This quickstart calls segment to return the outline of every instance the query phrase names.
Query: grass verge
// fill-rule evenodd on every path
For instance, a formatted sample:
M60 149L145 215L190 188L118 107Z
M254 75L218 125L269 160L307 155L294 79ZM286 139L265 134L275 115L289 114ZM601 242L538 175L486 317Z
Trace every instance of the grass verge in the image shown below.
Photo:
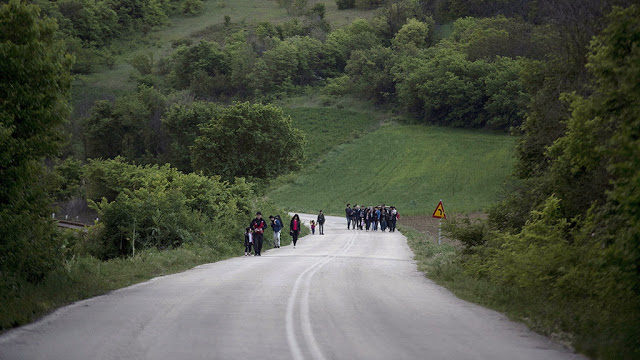
M547 336L566 347L574 349L593 358L604 359L636 359L639 353L637 326L634 314L621 318L605 311L594 302L588 300L573 302L561 298L549 299L540 294L522 289L499 285L473 276L465 271L461 249L449 244L437 245L432 237L405 226L399 226L399 230L405 235L416 260L420 271L424 272L427 277L448 289L459 298L505 313L512 320L524 323L534 331Z

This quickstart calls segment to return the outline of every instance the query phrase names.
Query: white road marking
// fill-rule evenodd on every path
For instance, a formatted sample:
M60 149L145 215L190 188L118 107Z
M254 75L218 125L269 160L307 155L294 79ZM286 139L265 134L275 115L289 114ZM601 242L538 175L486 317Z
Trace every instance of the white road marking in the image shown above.
M349 250L354 243L357 233L352 233L349 239L340 249L337 253L325 257L312 265L300 274L296 279L288 301L286 315L286 320L287 338L292 356L294 360L301 360L305 358L296 337L294 322L294 318L296 298L300 284L304 281L304 287L299 311L300 311L301 326L304 338L309 348L312 358L319 360L326 360L316 341L311 324L310 315L309 299L311 279L317 271L337 256Z

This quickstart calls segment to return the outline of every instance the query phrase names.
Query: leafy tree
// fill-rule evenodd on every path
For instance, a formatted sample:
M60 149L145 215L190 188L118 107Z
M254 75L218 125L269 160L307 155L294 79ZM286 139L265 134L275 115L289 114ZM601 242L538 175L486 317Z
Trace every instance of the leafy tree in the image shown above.
M165 159L180 171L188 172L192 172L191 156L190 147L194 145L196 139L200 134L199 127L218 115L222 107L219 105L212 103L198 101L187 105L173 105L162 118L163 129L166 133L169 139L169 143Z
M548 54L556 52L560 39L557 29L547 26L537 26L517 19L498 16L491 18L476 18L468 17L459 19L454 22L451 38L461 50L467 54L470 60L483 59L492 61L498 56L514 58L525 57L532 59L545 59Z
M51 201L47 196L42 180L44 172L43 159L58 152L62 143L61 127L69 114L68 100L70 93L71 78L69 74L72 60L64 51L62 43L55 40L55 21L41 18L39 8L16 0L12 0L0 7L0 170L0 257L0 276L12 274L34 281L42 278L45 273L57 265L59 250L53 226L49 219Z
M377 47L366 50L357 50L353 52L347 64L345 71L352 82L352 90L357 94L364 95L365 98L374 99L378 103L385 103L395 100L395 87L394 74L392 70L396 63L397 57L391 48L381 47Z
M165 153L166 145L161 128L161 118L166 106L166 98L154 88L142 85L137 92L119 97L113 104L107 101L98 101L92 110L91 115L85 122L86 154L87 158L113 158L117 156L123 156L129 160L144 163L153 163L159 154Z
M343 72L347 61L350 57L352 52L356 50L362 50L371 48L382 44L381 39L375 34L374 27L367 21L362 19L358 19L348 26L337 29L330 33L325 43L326 48L325 53L330 54L334 59L335 69L339 72Z
M251 177L263 179L268 179L300 168L303 157L304 134L291 126L291 118L283 116L282 110L272 105L252 104L247 103L238 103L223 109L218 115L200 127L201 134L196 140L192 150L193 167L196 171L200 171L207 175L220 175L227 180L236 177Z
M396 34L392 41L393 46L398 49L411 50L426 48L431 45L435 24L430 17L428 22L421 22L415 19L409 19Z
M204 5L203 1L199 0L184 0L182 5L181 12L184 14L192 15L196 15L202 12Z
M350 9L355 7L356 0L335 0L336 4L339 10Z
M203 75L214 78L224 76L230 72L230 67L227 54L221 49L218 44L213 42L202 41L199 43L189 47L185 46L181 46L171 55L171 66L172 70L170 75L176 89L184 89L189 87L194 80Z
M383 5L378 10L376 15L372 22L377 34L381 37L386 40L385 45L389 45L388 41L392 39L399 30L406 24L409 19L417 20L428 24L433 22L430 11L425 8L425 2L412 0L391 0L389 1L379 2ZM430 29L433 30L433 24Z

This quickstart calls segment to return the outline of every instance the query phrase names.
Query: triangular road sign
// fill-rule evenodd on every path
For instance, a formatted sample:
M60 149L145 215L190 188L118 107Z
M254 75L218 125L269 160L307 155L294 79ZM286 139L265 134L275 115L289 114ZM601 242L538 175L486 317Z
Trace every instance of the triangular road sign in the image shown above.
M432 217L442 219L442 218L446 218L445 212L444 210L442 201L440 201L435 210L432 216Z

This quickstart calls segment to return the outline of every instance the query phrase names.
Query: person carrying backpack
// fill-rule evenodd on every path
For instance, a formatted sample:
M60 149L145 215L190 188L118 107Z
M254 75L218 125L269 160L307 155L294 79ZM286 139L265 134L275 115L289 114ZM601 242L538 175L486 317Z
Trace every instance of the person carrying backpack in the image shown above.
M273 230L274 234L274 248L280 248L280 234L283 227L282 222L277 218L279 217L269 216L269 218L271 222L271 226Z
M262 216L261 212L258 211L256 214L256 218L253 219L250 226L253 231L254 250L255 256L261 256L261 251L263 243L264 237L264 230L268 227Z

